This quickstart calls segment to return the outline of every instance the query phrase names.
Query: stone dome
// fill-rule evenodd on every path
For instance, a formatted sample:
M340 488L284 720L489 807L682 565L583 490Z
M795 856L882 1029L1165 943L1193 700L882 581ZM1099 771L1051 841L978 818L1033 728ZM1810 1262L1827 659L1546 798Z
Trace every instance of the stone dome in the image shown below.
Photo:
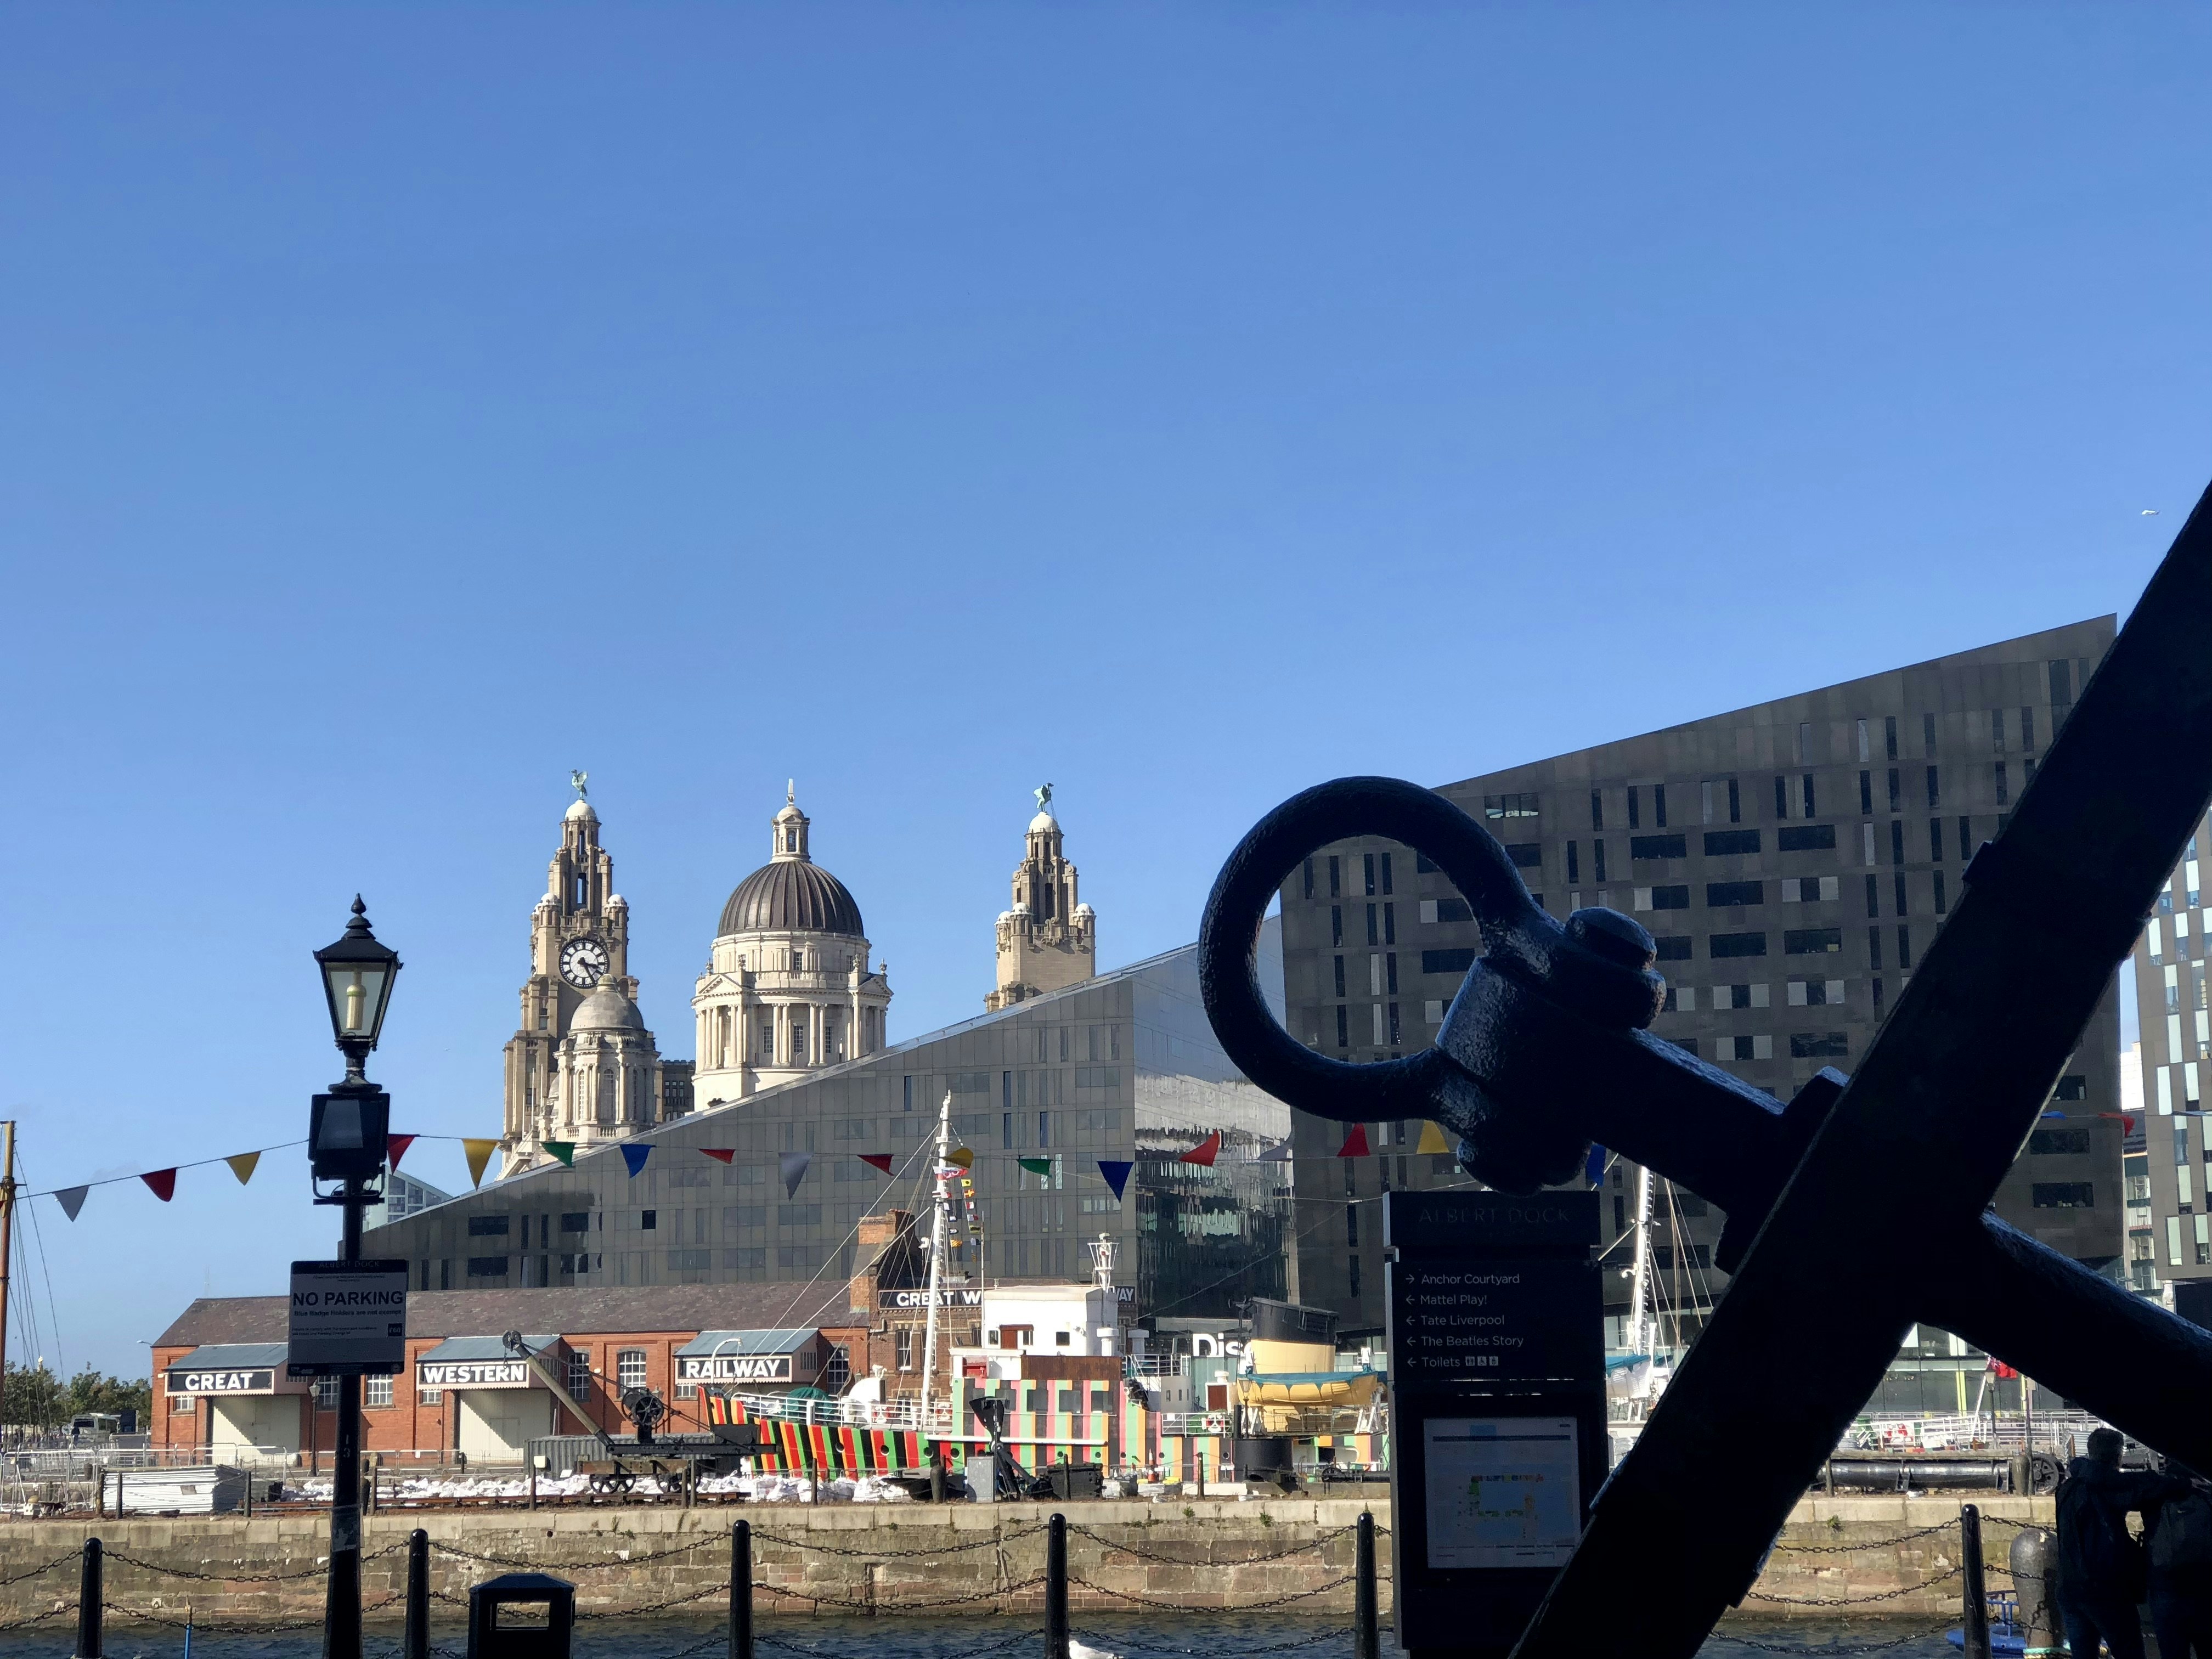
M1029 832L1033 834L1059 830L1056 819L1049 811L1040 811L1030 821L1028 826Z
M866 937L861 915L849 890L833 875L808 860L780 858L747 876L731 894L720 917L718 936L763 932L814 932L860 938Z
M569 1024L571 1030L644 1030L643 1018L633 1002L611 984L603 983L580 1003Z
M564 821L585 820L598 822L596 812L586 799L580 798L570 805L564 814Z

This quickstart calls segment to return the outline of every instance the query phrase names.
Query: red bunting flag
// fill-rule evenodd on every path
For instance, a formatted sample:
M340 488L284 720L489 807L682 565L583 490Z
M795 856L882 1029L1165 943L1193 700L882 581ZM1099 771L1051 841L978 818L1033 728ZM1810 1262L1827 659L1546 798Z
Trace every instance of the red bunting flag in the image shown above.
M860 1160L874 1167L887 1176L892 1173L893 1154L858 1154Z
M417 1136L414 1133L387 1133L387 1165L396 1174L402 1158Z
M1364 1123L1354 1123L1336 1156L1340 1158L1358 1158L1370 1155Z
M704 1155L726 1164L732 1164L734 1157L734 1148L698 1148Z
M1188 1164L1210 1167L1213 1165L1222 1144L1223 1135L1218 1130L1194 1147L1184 1153L1181 1161Z
M167 1169L142 1174L140 1177L162 1202L170 1202L173 1194L178 1170L174 1166Z

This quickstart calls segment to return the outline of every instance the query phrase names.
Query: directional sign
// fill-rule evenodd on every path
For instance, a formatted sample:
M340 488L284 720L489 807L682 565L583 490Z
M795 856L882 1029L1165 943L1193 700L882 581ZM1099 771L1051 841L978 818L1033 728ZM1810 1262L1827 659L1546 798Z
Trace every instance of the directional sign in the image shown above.
M405 1261L294 1261L291 1270L287 1371L291 1376L396 1376L404 1369L405 1317L409 1265Z

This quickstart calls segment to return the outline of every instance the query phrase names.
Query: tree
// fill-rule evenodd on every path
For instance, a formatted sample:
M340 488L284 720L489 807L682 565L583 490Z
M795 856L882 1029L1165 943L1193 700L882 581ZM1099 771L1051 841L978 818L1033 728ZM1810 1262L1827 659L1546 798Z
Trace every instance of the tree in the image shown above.
M65 1408L70 1415L94 1412L113 1413L135 1410L141 1430L149 1426L151 1400L151 1382L143 1379L124 1379L104 1375L88 1365L70 1381Z
M67 1393L60 1379L41 1364L34 1368L11 1363L7 1366L3 1383L0 1383L0 1421L9 1426L48 1428L64 1420L68 1412Z

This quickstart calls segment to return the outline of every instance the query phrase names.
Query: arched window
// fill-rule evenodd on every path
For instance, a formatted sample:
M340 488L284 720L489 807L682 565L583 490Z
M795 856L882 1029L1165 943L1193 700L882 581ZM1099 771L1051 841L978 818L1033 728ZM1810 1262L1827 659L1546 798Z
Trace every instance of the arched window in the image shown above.
M799 847L799 832L794 826L786 830L786 851L795 853Z
M573 885L572 908L580 909L585 907L586 901L586 878L580 872L574 877Z

